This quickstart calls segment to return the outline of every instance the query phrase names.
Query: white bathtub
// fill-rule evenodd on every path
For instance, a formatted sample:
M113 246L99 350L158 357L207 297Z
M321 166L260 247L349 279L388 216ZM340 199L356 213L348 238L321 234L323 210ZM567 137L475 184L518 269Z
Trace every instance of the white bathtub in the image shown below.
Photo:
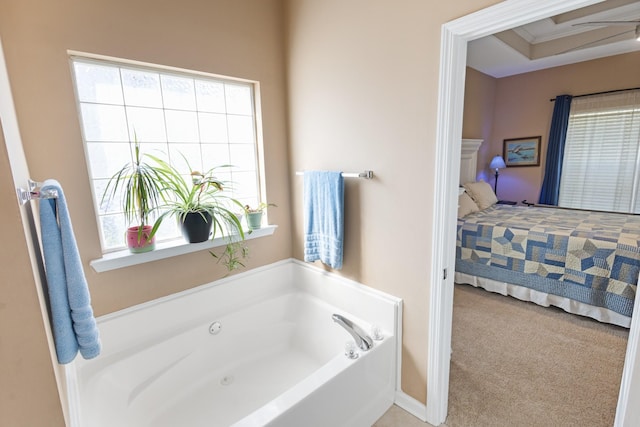
M79 358L67 369L71 418L77 427L250 426L369 426L393 404L398 375L401 303L399 299L294 260L287 260L98 318L103 345L101 357L87 361ZM385 337L353 361L344 355L345 343L354 339L330 317L338 312L368 331L376 324Z

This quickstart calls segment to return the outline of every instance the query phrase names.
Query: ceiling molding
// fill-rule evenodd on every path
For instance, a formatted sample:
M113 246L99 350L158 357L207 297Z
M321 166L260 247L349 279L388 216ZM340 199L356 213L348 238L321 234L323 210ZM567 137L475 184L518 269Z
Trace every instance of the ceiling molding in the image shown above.
M608 0L603 2L547 18L541 19L479 39L471 41L468 46L468 65L481 72L496 77L501 77L615 55L637 51L640 51L640 42L635 41L636 24L632 22L628 24L594 26L574 25L594 21L634 21L640 19L640 0Z
M531 59L539 59L567 53L573 51L599 46L603 46L615 42L633 39L635 29L627 29L619 27L605 27L594 30L550 41L533 45L531 49Z
M495 34L494 37L495 37L513 49L521 54L528 59L532 59L532 45L529 41L522 37L521 37L520 33L513 30L508 30Z
M615 8L621 8L624 6L636 6L633 4L638 2L638 0L607 0L607 1L557 15L551 18L557 24L561 24L577 20L585 20L583 18L587 18L586 20L591 20L591 16L596 16L602 12L606 12ZM622 18L625 16L620 16L614 19Z

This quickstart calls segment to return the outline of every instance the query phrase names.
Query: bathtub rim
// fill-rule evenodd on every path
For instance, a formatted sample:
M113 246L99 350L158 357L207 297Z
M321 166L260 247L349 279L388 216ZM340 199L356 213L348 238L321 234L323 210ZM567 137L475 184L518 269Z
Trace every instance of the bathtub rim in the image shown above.
M396 304L402 307L402 299L361 283L344 277L334 272L325 270L317 266L299 260L294 258L289 258L258 267L187 289L151 300L140 303L112 312L101 315L96 318L98 324L131 314L132 313L160 305L170 301L204 291L209 288L223 285L227 283L243 279L263 272L272 270L279 267L292 264L306 270L312 274L321 276L325 276L340 283L345 286L358 290L378 299ZM396 330L396 337L400 331Z

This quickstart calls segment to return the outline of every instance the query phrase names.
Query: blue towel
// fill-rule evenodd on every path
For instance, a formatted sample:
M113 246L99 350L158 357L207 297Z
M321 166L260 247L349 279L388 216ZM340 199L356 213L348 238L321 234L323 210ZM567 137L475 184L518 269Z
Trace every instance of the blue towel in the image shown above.
M304 259L308 262L319 260L335 269L341 269L343 256L344 220L344 182L341 172L323 171L305 171L304 176L304 206L305 228L305 248Z
M60 184L54 180L46 180L40 190L56 190L58 194L57 199L41 199L39 208L43 249L54 338L58 362L64 364L72 362L79 350L84 359L90 359L99 355L101 347L99 333L90 303L90 296L77 247L65 198Z

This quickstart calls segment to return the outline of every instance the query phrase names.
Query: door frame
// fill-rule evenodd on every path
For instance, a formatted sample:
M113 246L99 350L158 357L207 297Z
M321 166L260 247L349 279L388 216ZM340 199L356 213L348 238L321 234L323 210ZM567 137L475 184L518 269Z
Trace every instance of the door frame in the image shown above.
M603 0L507 0L493 6L444 24L441 33L440 75L438 101L436 140L434 207L430 286L427 376L427 400L424 414L415 414L433 425L439 425L445 421L447 415L451 345L451 328L453 309L453 279L455 268L455 248L457 200L459 181L467 42L555 15L598 3ZM632 378L640 374L634 367L640 365L637 349L640 338L640 321L635 315L632 322L616 416L615 426L629 425L630 417L640 418L628 404L631 395L640 395L632 386Z

